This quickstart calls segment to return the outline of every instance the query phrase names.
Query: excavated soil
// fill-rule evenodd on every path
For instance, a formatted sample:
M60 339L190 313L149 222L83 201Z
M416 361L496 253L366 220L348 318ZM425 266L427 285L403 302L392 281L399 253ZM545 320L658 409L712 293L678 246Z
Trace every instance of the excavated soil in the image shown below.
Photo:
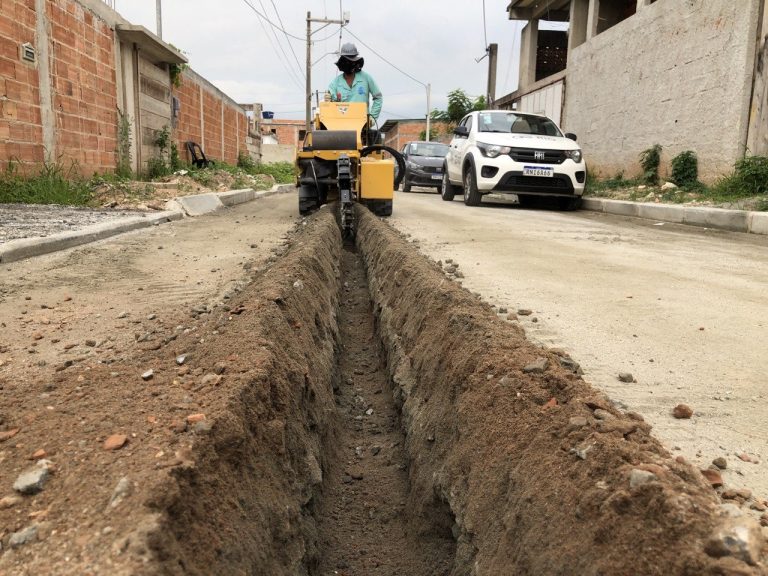
M418 255L401 237L365 210L358 210L357 246L343 246L331 211L324 207L290 235L290 248L270 266L249 276L242 292L216 307L201 310L193 329L169 330L153 349L131 348L107 365L83 359L41 370L38 378L0 380L0 460L1 574L94 574L415 575L764 575L765 542L758 526L733 505L723 507L700 471L665 452L639 414L621 413L577 375L572 359L529 343L520 329L498 318L491 308L445 277L437 265ZM10 489L22 471L35 465L49 468L50 476L39 493L19 496Z

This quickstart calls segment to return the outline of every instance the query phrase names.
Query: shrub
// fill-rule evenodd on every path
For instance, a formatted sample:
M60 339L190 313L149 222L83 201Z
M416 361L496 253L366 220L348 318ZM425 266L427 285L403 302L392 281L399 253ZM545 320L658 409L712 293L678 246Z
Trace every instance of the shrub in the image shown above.
M65 205L86 205L92 199L92 191L88 181L80 176L74 163L68 171L61 164L47 163L43 165L38 173L34 175L26 176L19 171L17 163L9 161L5 171L0 174L0 203L58 204Z
M716 192L723 195L737 197L753 196L761 194L768 194L768 157L756 156L748 156L736 162L734 170L732 174L721 179L715 186Z
M643 169L643 179L647 184L654 185L658 184L658 169L660 164L662 145L656 144L640 153L640 163Z
M698 181L698 163L696 153L689 150L681 153L673 158L671 163L672 169L672 181L679 186L684 187L695 186Z

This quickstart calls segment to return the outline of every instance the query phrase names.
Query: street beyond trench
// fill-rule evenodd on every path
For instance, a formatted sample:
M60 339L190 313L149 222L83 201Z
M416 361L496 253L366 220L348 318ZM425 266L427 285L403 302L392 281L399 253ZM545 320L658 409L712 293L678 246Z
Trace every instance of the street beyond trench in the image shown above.
M768 497L768 430L765 425L768 397L765 387L768 359L764 346L768 324L765 288L768 283L768 238L632 219L588 212L560 212L549 209L521 209L516 206L488 203L476 208L465 207L459 198L449 204L425 188L423 192L397 193L391 224L417 242L421 251L435 260L452 260L464 278L458 279L470 290L515 315L520 309L533 312L529 315L516 314L529 337L546 346L564 349L581 364L587 381L606 392L619 407L640 412L654 427L654 434L672 451L705 469L717 458L725 457L728 467L722 474L727 488L749 488L757 497ZM674 419L672 409L682 402L694 410L692 419ZM631 373L636 382L625 383L618 380L619 373Z

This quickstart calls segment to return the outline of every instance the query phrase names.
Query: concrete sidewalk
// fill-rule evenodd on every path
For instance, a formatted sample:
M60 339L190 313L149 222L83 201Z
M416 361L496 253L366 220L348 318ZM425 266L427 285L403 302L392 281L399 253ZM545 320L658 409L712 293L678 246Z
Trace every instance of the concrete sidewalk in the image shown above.
M644 203L588 197L584 197L582 208L588 210L665 222L676 223L746 233L768 235L768 212L757 212L706 207Z
M0 263L7 263L66 249L103 239L127 232L182 219L186 217L195 217L228 207L280 193L286 193L295 191L295 185L275 185L271 190L257 191L250 189L238 190L219 193L210 193L176 198L168 203L168 210L137 215L127 215L122 211L113 219L74 230L57 233L47 236L15 239L5 243L0 243Z

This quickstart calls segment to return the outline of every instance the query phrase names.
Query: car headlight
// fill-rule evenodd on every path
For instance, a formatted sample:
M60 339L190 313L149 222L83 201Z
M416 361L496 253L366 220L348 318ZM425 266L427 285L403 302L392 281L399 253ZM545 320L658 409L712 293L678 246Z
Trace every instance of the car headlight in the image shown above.
M565 153L566 157L571 159L576 163L581 163L583 157L582 155L582 151L578 149L574 150L565 151Z
M419 169L420 167L420 165L410 161L409 161L407 162L406 163L407 167L413 170L414 169Z
M512 147L506 146L494 145L477 142L477 146L483 155L490 158L495 158L501 155L505 155L510 153Z

